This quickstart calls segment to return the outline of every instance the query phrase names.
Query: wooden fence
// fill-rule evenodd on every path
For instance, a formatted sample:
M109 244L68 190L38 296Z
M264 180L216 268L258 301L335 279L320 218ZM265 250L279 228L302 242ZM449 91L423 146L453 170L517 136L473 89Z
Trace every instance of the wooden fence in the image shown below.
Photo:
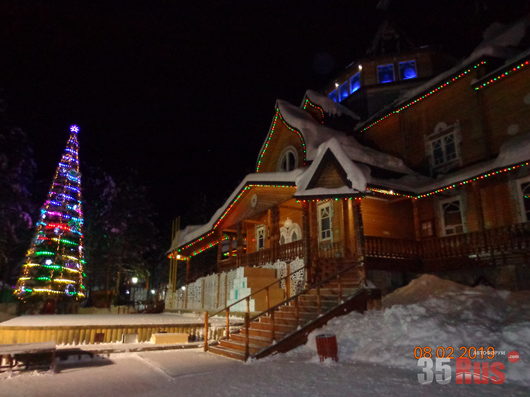
M111 343L122 342L124 334L137 334L139 343L150 341L152 333L187 333L192 339L201 340L204 330L204 324L202 323L179 324L144 324L140 325L74 326L38 326L33 327L15 326L0 326L0 344L34 343L52 341L57 344L72 345L103 343ZM221 337L224 333L224 327L219 327L213 326L209 332L210 338L217 339Z

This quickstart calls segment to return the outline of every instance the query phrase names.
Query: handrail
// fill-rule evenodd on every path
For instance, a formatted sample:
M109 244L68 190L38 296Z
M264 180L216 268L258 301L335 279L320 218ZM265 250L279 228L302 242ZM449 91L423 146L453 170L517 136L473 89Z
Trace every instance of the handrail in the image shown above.
M301 267L300 269L294 271L283 277L279 279L277 279L273 282L258 290L253 292L250 294L229 305L218 311L213 314L209 316L212 317L221 313L225 311L231 307L246 300L254 295L255 295L269 288L278 283L282 283L280 282L288 278L294 274L301 271L305 269L305 267Z
M299 313L298 300L299 296L307 292L312 289L318 288L317 299L320 301L320 287L336 278L339 283L339 299L342 299L342 287L340 280L342 274L354 268L362 266L360 263L354 263L331 276L323 280L314 283L310 286L305 288L300 292L267 309L250 318L249 302L251 296L267 289L267 305L269 307L268 288L278 282L279 282L295 273L304 269L302 268L296 270L255 292L247 296L219 311L213 315L226 311L227 318L226 329L226 339L230 338L229 321L229 317L230 307L245 300L247 305L244 324L245 332L245 361L249 356L249 331L250 323L259 317L270 312L271 312L272 330L272 337L274 341L275 330L274 311L280 307L294 300L295 302L295 314L298 323L299 317ZM204 337L204 351L208 351L208 333L209 328L208 321L209 317L208 312L205 312ZM319 307L318 311L320 312L320 302Z
M301 295L315 288L319 288L325 284L335 279L344 273L356 267L363 266L359 262L352 265L321 281L316 282L310 286L305 288L305 289L270 308L261 312L248 320L252 321L265 314L272 310L275 310L281 306L292 301L297 298Z

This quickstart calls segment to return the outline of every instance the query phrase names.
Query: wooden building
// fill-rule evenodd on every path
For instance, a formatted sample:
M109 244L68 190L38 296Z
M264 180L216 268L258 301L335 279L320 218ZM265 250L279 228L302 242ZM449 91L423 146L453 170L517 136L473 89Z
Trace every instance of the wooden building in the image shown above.
M527 257L520 238L526 242L529 216L528 190L530 149L528 137L530 121L530 73L528 52L514 45L509 46L510 56L506 58L507 45L501 49L491 40L482 44L465 60L404 94L389 106L345 132L330 127L342 119L349 126L359 119L344 107L313 91L307 91L300 108L278 99L271 126L257 160L256 173L247 176L207 225L183 229L171 248L171 255L190 258L218 244L218 269L222 271L235 266L248 265L254 266L281 259L305 258L310 279L326 272L331 260L362 257L375 269L384 268L383 262L397 273L404 271L442 271L450 268L487 262L492 265L518 263L521 269L511 269L511 274L476 274L494 285L515 288L528 287ZM500 34L520 44L525 44L527 17ZM362 81L374 80L380 62L391 59L386 55L364 63ZM411 61L419 71L427 69L433 57L419 54ZM339 101L331 86L327 93L330 99ZM400 57L393 65L399 70Z
M189 308L188 302L195 299L195 309L220 309L242 298L235 286L264 285L256 281L239 283L234 269L262 266L275 269L287 303L306 286L319 288L321 280L329 280L353 264L359 265L349 281L360 285L373 284L384 292L400 286L421 273L428 272L471 285L482 283L509 289L530 289L530 50L529 18L525 17L478 46L467 58L442 72L423 79L388 102L368 118L361 119L356 113L359 103L340 96L342 84L331 84L323 94L308 90L299 107L278 99L271 125L257 158L255 173L247 175L206 225L185 227L176 234L169 252L172 259L167 307ZM381 72L404 78L405 66L414 66L416 75L409 71L406 80L412 80L426 71L433 75L435 55L430 51L408 52L403 57L386 55L365 60L356 73L340 76L351 88L354 75L361 87L371 80L370 90L382 89L373 86L398 83L383 80ZM189 276L194 257L208 250L216 250L216 274L195 282ZM177 290L176 266L187 266L186 291Z

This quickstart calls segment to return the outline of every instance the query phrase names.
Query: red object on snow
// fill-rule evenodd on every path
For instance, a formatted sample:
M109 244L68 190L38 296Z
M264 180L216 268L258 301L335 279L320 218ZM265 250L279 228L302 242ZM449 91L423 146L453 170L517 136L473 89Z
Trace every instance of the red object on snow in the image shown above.
M338 362L338 352L336 336L332 334L322 334L316 336L315 341L316 339L317 352L319 356L321 362L328 358L334 359L333 360Z

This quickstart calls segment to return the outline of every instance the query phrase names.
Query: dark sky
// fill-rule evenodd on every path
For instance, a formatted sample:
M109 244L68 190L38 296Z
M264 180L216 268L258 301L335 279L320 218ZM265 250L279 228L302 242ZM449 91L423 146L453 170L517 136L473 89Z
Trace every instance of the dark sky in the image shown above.
M364 53L382 19L374 0L348 1L210 1L196 2L147 0L142 2L128 1L17 1L0 1L0 83L11 120L27 132L35 147L39 176L48 184L66 141L68 125L75 122L82 127L80 138L82 164L102 166L111 173L125 173L137 168L140 181L149 187L150 197L159 216L159 225L168 236L171 218L183 214L185 223L197 221L198 203L205 202L208 218L245 175L254 170L256 158L271 121L275 99L280 97L299 105L306 88L318 89L346 65ZM432 1L391 1L390 10L393 17L417 44L433 44L460 57L478 43L480 31L494 19L509 19L520 14L524 1L507 2L503 1Z

